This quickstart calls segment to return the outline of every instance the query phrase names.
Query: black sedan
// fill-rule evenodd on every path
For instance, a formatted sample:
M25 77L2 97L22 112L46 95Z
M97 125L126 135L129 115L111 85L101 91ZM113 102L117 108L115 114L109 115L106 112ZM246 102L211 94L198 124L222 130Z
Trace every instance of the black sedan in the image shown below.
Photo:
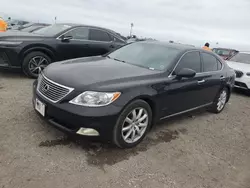
M81 57L101 55L105 54L125 44L125 41L115 32L111 30L93 26L66 24L56 24L38 30L31 33L26 32L10 33L7 32L0 35L0 68L5 68L9 69L14 68L21 68L27 76L35 78L37 77L40 69L42 69L52 62L75 58Z
M70 133L87 136L104 138L114 142L118 146L123 148L132 147L140 143L148 131L155 122L177 115L197 109L207 107L211 112L218 113L222 111L230 97L235 77L235 73L220 57L213 53L187 46L168 44L157 42L139 42L127 45L107 55L77 59L59 62L50 65L42 71L38 79L34 82L33 89L33 104L36 111L53 125L58 128Z

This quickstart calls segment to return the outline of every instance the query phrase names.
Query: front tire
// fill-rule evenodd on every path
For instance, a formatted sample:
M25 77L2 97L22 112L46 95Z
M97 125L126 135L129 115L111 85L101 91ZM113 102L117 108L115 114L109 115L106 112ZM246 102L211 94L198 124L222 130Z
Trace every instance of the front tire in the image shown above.
M148 103L142 100L135 100L125 107L118 119L116 124L114 128L113 137L113 141L118 147L123 148L129 148L134 147L140 143L146 135L151 125L152 121L152 112L151 108Z
M229 92L227 88L223 88L217 95L212 105L210 110L209 110L210 112L218 114L218 113L222 112L225 107L225 106L227 102L227 100L229 96Z
M43 69L52 62L51 58L44 53L43 52L35 51L37 52L32 52L25 56L25 57L23 61L22 66L23 71L28 77L33 78L37 78L39 74L39 69Z

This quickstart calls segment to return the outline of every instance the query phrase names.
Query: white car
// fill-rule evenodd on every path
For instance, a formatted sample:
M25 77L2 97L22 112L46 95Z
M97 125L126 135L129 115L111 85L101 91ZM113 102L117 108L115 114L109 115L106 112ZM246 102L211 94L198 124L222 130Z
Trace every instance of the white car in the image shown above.
M236 74L235 83L234 87L250 91L250 52L240 52L238 53L228 61L226 61L228 65L229 66L234 69Z

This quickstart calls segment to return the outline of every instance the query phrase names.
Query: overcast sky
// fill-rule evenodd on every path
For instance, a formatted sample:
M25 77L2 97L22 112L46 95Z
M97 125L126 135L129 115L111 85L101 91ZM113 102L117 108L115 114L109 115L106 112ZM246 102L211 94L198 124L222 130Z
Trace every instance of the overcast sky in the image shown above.
M41 0L0 0L1 4L1 8L0 12L4 12L5 16L10 15L14 18L21 18L36 21L53 23L56 15L58 22L68 22L81 23L101 26L109 28L121 33L126 36L129 35L130 23L133 22L134 26L133 34L139 36L152 37L161 40L170 40L197 45L202 45L207 41L211 43L211 47L215 47L218 41L220 47L232 47L244 50L250 50L250 0L132 0Z

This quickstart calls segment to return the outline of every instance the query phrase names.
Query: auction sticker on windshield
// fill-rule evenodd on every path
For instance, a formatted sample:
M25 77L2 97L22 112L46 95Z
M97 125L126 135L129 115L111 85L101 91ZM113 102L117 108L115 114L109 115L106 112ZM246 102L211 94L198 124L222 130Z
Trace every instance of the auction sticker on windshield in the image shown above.
M36 99L35 105L35 109L43 116L45 116L45 104L43 104L40 100Z

